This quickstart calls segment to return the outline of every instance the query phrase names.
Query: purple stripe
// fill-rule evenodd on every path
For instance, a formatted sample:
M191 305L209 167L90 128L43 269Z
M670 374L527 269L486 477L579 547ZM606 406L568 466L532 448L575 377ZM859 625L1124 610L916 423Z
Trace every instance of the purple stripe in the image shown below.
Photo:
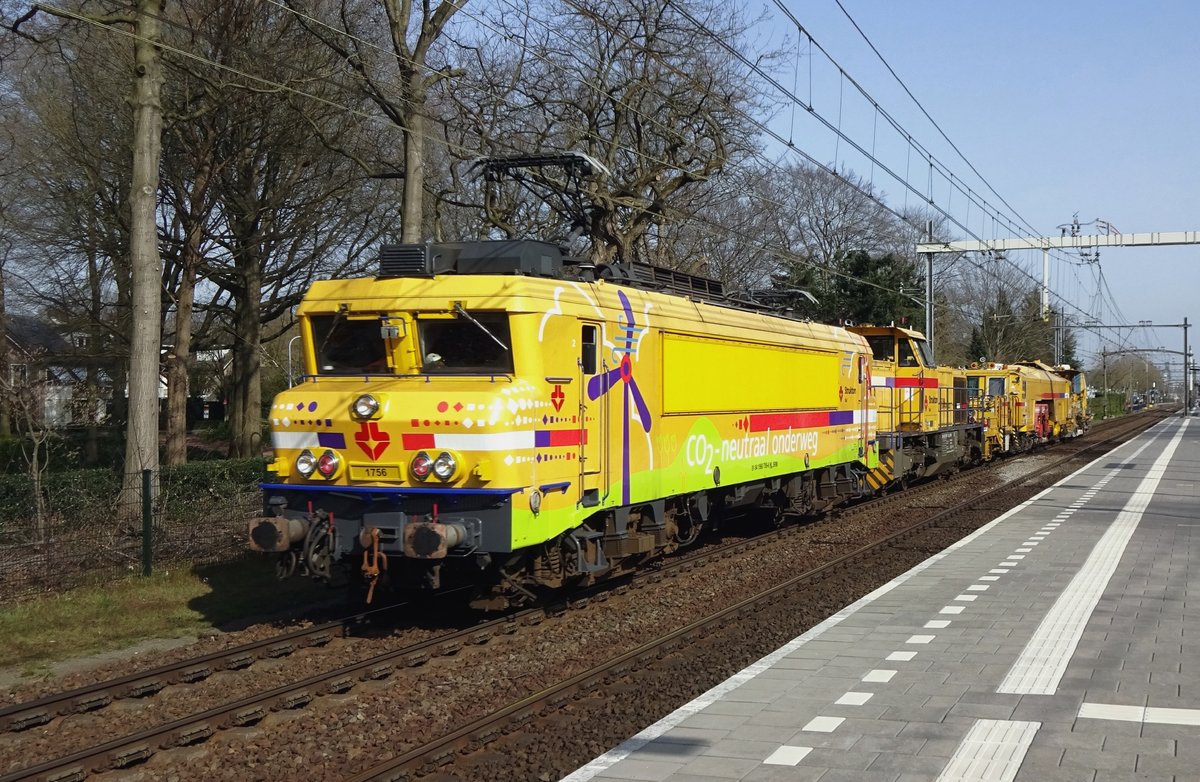
M345 436L341 433L318 432L318 443L320 447L334 449L346 449Z
M551 444L551 432L542 430L534 430L535 440L535 447L549 447Z
M835 411L830 413L830 418L829 425L833 425L852 424L854 421L854 411Z

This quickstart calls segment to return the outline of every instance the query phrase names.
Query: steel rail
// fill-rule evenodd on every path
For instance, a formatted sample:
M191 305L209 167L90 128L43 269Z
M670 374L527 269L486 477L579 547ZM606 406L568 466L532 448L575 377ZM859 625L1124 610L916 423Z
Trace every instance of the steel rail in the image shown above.
M105 680L29 701L0 708L0 731L16 732L46 724L58 716L94 711L121 699L146 697L157 693L169 685L202 681L218 671L244 669L260 659L284 657L301 648L326 645L336 636L347 637L352 626L364 623L372 617L401 608L399 604L355 614L328 622L243 644L232 648L187 659L109 680Z

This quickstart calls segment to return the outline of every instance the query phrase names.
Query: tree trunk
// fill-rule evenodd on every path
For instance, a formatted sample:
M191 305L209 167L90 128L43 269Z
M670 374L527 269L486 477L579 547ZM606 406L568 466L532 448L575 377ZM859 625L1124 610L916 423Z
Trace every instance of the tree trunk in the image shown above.
M182 252L182 267L176 305L174 346L167 358L167 377L168 409L165 463L172 465L184 464L187 460L186 444L187 428L187 403L189 395L189 372L191 365L191 349L195 286L200 259L199 245L203 234L201 226L193 222L188 229Z
M7 327L5 297L5 278L3 270L3 260L0 258L0 438L7 438L12 436L12 429L11 401L9 397L10 375L8 358Z
M403 196L402 230L401 239L402 243L418 243L422 242L423 224L424 175L424 143L425 119L418 111L411 111L407 117L408 127L405 133L405 156L406 166ZM421 77L413 75L414 80Z
M137 0L135 41L136 79L133 94L135 134L130 198L131 216L130 244L132 285L129 375L129 411L124 472L125 478L122 507L127 509L140 494L141 471L158 469L158 393L161 341L161 290L162 263L157 244L156 209L162 126L160 94L162 75L156 47L159 36L160 0Z
M103 282L99 267L99 261L95 252L88 252L89 316L88 340L86 345L87 357L85 384L85 419L84 466L95 467L99 461L98 425L100 396L100 361L104 353L104 331L101 326L104 317Z
M43 459L45 445L48 435L45 429L35 429L31 427L30 436L32 443L29 461L30 477L34 499L38 544L45 545L49 543L49 522L44 491L43 481L46 465Z
M187 404L189 396L189 372L191 361L192 322L196 276L196 265L189 258L189 248L185 246L182 273L177 298L174 347L167 356L167 432L164 456L165 463L169 465L185 464L187 460L186 440L187 434Z
M167 433L165 459L168 465L186 464L187 404L189 393L189 373L192 362L191 348L195 289L197 274L202 259L201 246L205 233L204 210L212 169L206 161L198 169L190 190L184 242L181 253L181 273L177 298L174 347L168 359L167 371L168 405Z
M97 422L97 408L100 400L99 385L99 369L92 361L86 369L85 392L85 434L83 459L85 467L96 467L99 461L99 446L98 442L99 428Z
M259 301L262 285L262 275L257 257L246 259L243 270L244 292L237 305L232 363L232 390L230 396L231 446L230 455L235 458L247 458L260 455L262 446L261 379L261 344L262 327Z

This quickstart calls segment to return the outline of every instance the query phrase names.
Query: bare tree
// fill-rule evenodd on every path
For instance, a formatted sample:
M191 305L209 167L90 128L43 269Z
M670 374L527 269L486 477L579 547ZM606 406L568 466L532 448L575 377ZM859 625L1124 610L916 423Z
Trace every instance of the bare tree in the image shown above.
M542 196L580 186L582 199L551 201L549 210L525 193L503 190L476 205L487 207L487 227L505 235L530 234L561 240L580 230L589 239L592 258L598 262L643 257L660 249L649 237L660 227L681 218L686 195L747 154L755 143L752 115L761 109L753 75L730 55L724 44L737 47L751 25L727 6L704 0L568 0L536 6L525 13L512 8L491 22L508 30L509 44L501 52L493 34L485 41L461 41L464 62L473 57L472 84L465 78L446 95L454 108L446 118L447 151L468 160L480 149L489 156L569 151L584 152L603 166L592 179L574 185L550 177L539 183ZM457 195L468 202L473 194L465 188Z
M207 301L199 307L205 315L215 315L215 324L231 354L232 370L228 413L231 426L231 455L245 457L260 454L263 410L260 378L264 345L292 324L289 313L315 275L344 273L361 267L365 254L396 219L389 181L370 181L354 158L374 141L372 127L337 104L330 75L341 66L328 49L315 46L295 15L264 3L251 3L247 10L224 23L228 57L248 71L252 60L255 83L250 84L216 68L196 75L205 80L218 123L211 137L213 165L206 192L214 206L205 219L208 246L201 271ZM213 2L213 8L223 14L224 4ZM194 191L197 180L193 172L189 187Z
M644 237L642 254L656 265L704 275L720 281L727 292L753 298L771 286L771 274L778 266L783 249L767 242L772 216L757 193L769 189L769 181L755 168L740 165L734 170L700 184L680 196L668 214L669 219L656 226Z
M88 337L82 345L87 365L86 395L93 411L85 453L91 462L97 457L94 411L102 371L111 379L118 417L125 417L123 404L131 342L136 333L140 348L138 411L127 439L126 458L137 462L136 470L157 466L158 305L161 270L154 227L158 140L153 117L142 123L148 137L135 154L133 112L129 110L130 68L134 72L136 100L140 100L143 119L157 111L156 52L144 34L154 35L158 4L117 5L112 14L82 14L69 9L60 13L68 20L57 27L36 25L30 10L13 27L36 44L23 53L23 68L12 82L22 110L12 118L22 127L18 154L24 197L16 220L22 239L18 278L26 295L42 301L60 320ZM151 220L139 241L140 253L133 253L131 195L139 198L138 218ZM134 318L132 272L135 255L141 264L139 278L144 308ZM140 44L131 47L127 38L108 31L116 26L133 32ZM131 178L134 171L148 176L137 187ZM128 492L141 490L132 482ZM78 24L81 17L94 24Z
M44 418L44 406L48 387L46 370L41 364L39 354L22 355L21 373L6 372L0 379L0 394L8 405L14 430L26 467L26 474L30 482L35 539L38 544L48 543L49 520L46 506L45 475L50 463L49 448L51 432Z
M166 56L175 88L167 107L168 120L163 188L167 218L163 227L163 244L166 251L166 289L173 294L167 305L170 311L168 347L165 354L167 389L167 430L163 457L168 465L186 462L187 408L192 361L196 287L209 252L216 250L211 234L218 206L213 183L229 160L218 157L218 139L232 120L231 109L248 109L249 102L236 99L255 92L264 85L236 77L231 80L229 72L206 63L243 68L252 58L247 48L263 30L253 22L268 17L261 3L195 2L179 9L179 20L170 37L178 49L189 52L192 57ZM265 56L291 56L270 49L267 36L262 37L263 49L254 54ZM199 332L206 333L215 316L209 309ZM196 54L206 62L197 64Z
M1038 359L1050 363L1054 360L1054 323L1042 318L1039 291L1033 280L1017 267L1000 258L965 259L957 277L945 290L955 306L949 310L958 312L959 331L943 331L946 338L939 349L939 357L957 363L967 363L980 360L1006 362Z
M129 414L126 437L124 507L140 490L140 473L144 470L156 471L158 466L158 415L157 396L161 339L161 305L159 292L162 264L157 248L156 214L162 123L160 98L162 75L157 47L159 42L159 17L166 0L137 0L119 12L84 17L93 24L130 29L133 37L133 81L130 99L133 107L132 168L129 198L130 309ZM15 29L39 10L74 20L83 15L38 5L14 24Z
M0 208L0 383L9 377L9 351L7 331L7 317L6 296L7 282L5 270L12 249L12 245L5 219L4 211ZM6 439L12 435L12 404L9 394L0 392L0 439Z
M15 186L16 178L14 170L6 164L0 171L0 381L9 375L8 363L7 310L6 303L7 281L6 268L14 249L14 227L9 202L16 199L19 188ZM0 124L0 160L13 161L16 143L13 127L6 121ZM7 394L0 394L0 439L8 438L12 433L11 406ZM0 90L0 115L8 119L18 113L11 92L5 83L5 89Z
M419 242L425 233L424 211L427 138L432 132L427 121L429 94L444 81L461 73L443 58L438 45L453 17L466 5L466 0L443 0L435 5L429 1L417 5L407 0L341 0L336 15L321 13L329 4L309 4L300 0L288 0L311 33L339 57L349 71L351 88L379 111L402 134L403 162L388 157L386 144L367 155L361 149L351 153L370 174L381 177L402 176L401 242Z
M230 348L234 365L232 410L237 432L234 453L255 453L260 441L262 407L256 356L287 320L262 328L288 313L313 275L346 270L396 220L391 180L368 184L354 157L378 142L354 106L340 105L335 77L344 69L340 60L301 28L294 13L264 0L230 3L208 0L169 10L171 89L167 92L168 144L161 189L146 182L131 188L130 167L135 112L129 112L120 65L129 63L128 41L94 25L66 25L41 36L47 43L39 68L28 68L21 84L22 191L45 197L25 199L18 221L29 248L21 260L24 288L82 330L89 325L103 331L87 341L98 355L117 358L105 369L120 399L125 382L123 357L143 357L153 381L153 447L130 436L129 449L157 456L157 400L161 348L130 347L149 331L159 336L165 310L172 334L166 360L169 389L168 462L185 459L187 377L197 324L201 348ZM153 303L134 306L129 192L143 193L157 191ZM142 67L139 83L145 87L153 68ZM102 20L116 24L132 16L117 14ZM167 258L165 269L158 254L159 241ZM62 41L62 54L49 46Z
M894 248L893 238L897 232L896 220L880 202L871 185L853 172L845 169L836 174L807 163L789 164L775 175L776 235L798 258L820 271L822 280L829 281L842 259L854 250L882 254Z

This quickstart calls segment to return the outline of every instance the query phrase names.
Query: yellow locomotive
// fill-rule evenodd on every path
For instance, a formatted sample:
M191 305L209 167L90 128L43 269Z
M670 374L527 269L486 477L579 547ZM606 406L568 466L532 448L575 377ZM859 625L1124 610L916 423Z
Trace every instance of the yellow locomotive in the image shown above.
M1086 423L1086 401L1082 402L1072 391L1073 381L1055 369L1039 361L1010 363L989 362L983 365L973 365L967 371L969 391L973 402L981 412L985 426L985 454L1022 452L1039 443L1077 434ZM1081 373L1077 373L1078 385L1086 392Z
M1069 428L1068 434L1077 435L1087 431L1090 426L1091 416L1089 409L1089 391L1084 373L1066 364L1060 364L1053 368L1054 372L1065 378L1070 383L1069 400L1067 413Z
M305 363L305 380L276 397L270 414L274 457L264 489L264 515L249 524L252 549L280 554L280 570L330 578L339 565L372 581L384 570L401 583L435 587L463 582L480 586L480 603L492 606L533 598L541 591L619 573L696 540L701 528L750 511L777 517L787 510L814 511L870 492L866 476L879 466L868 340L839 327L803 322L721 305L718 283L635 263L600 270L565 257L558 246L530 240L394 246L383 249L379 276L314 283L298 310Z
M896 326L851 326L850 330L865 337L872 351L871 382L877 410L880 465L869 474L868 480L874 490L882 490L893 484L902 487L912 480L945 474L983 459L983 426L969 415L966 372L962 369L936 365L932 360L927 342L921 333Z

